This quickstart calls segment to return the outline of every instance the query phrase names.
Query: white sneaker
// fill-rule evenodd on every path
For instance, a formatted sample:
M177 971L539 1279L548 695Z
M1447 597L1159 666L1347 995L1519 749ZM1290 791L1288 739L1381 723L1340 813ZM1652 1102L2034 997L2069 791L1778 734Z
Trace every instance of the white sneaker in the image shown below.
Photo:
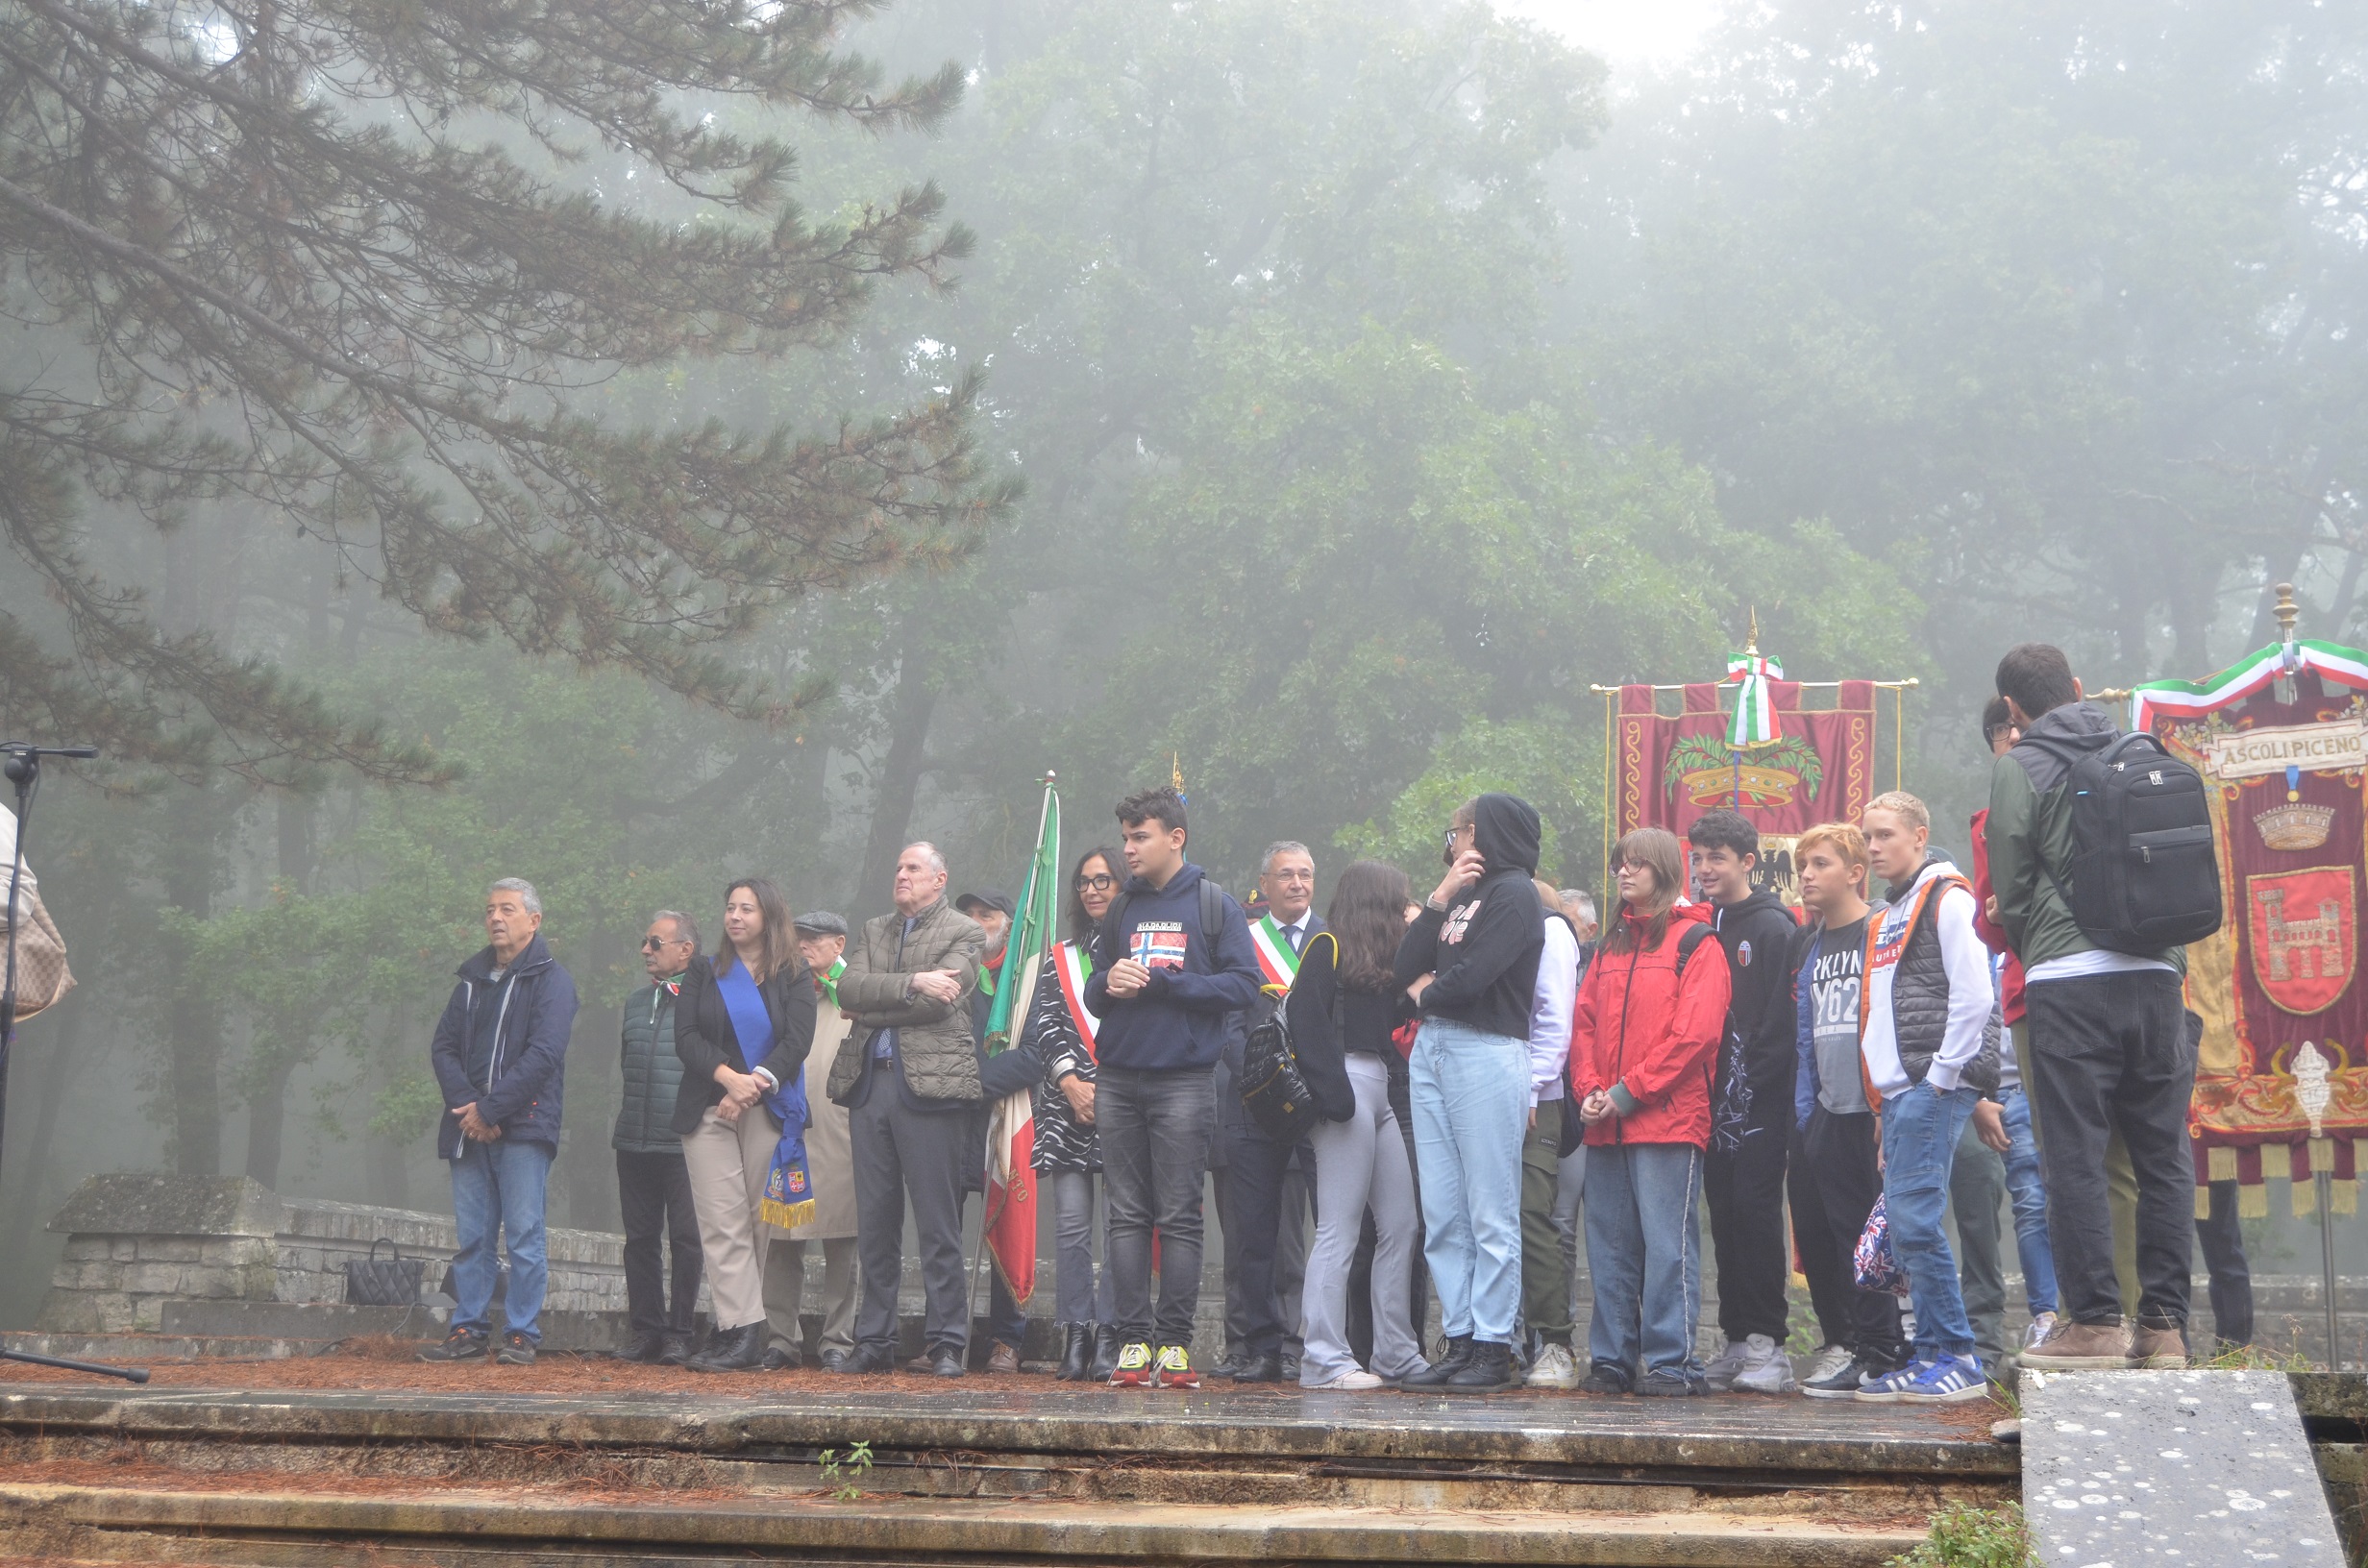
M1376 1389L1386 1386L1384 1380L1366 1371L1353 1368L1324 1383L1301 1385L1308 1391L1358 1391Z
M1853 1363L1855 1356L1849 1348L1838 1345L1828 1345L1819 1352L1808 1373L1800 1378L1800 1382L1807 1384L1815 1384L1832 1379Z
M2023 1338L2022 1347L2026 1350L2038 1348L2054 1331L2058 1320L2056 1312L2045 1312L2035 1317L2029 1325Z
M1703 1376L1706 1383L1714 1391L1727 1391L1747 1363L1747 1341L1731 1341L1706 1365ZM1764 1341L1766 1336L1750 1336Z
M1525 1387L1562 1390L1573 1390L1578 1386L1580 1376L1571 1349L1561 1344L1549 1342L1542 1349L1524 1379Z
M1769 1335L1752 1335L1745 1341L1745 1364L1731 1382L1731 1390L1765 1394L1789 1394L1798 1389L1789 1359Z

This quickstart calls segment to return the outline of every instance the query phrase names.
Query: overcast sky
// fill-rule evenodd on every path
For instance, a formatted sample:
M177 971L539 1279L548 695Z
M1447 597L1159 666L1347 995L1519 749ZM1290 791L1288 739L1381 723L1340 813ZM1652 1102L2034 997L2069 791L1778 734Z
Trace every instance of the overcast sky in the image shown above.
M1576 43L1600 54L1616 66L1665 61L1681 56L1707 28L1719 8L1718 0L1496 0L1500 11L1542 21Z

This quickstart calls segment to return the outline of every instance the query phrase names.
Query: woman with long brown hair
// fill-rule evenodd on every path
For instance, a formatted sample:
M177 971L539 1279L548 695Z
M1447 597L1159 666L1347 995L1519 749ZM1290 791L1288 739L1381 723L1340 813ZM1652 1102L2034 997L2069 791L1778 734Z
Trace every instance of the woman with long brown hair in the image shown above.
M1678 840L1665 829L1642 827L1622 837L1613 858L1622 902L1580 989L1571 1046L1568 1083L1587 1131L1586 1226L1593 1306L1590 1335L1591 1371L1580 1386L1592 1392L1687 1396L1708 1392L1694 1343L1700 1309L1699 1201L1703 1152L1710 1133L1710 1081L1729 1002L1729 973L1723 950L1711 930L1707 905L1680 903L1687 870Z
M1419 1220L1407 1147L1389 1095L1394 1032L1416 1010L1392 971L1404 930L1409 880L1397 867L1363 860L1343 870L1325 914L1326 930L1309 939L1285 1006L1293 1047L1320 1117L1308 1138L1316 1157L1318 1226L1302 1283L1302 1387L1359 1390L1400 1380L1425 1368L1410 1311L1409 1287ZM1375 1221L1376 1240L1370 1272L1371 1368L1360 1368L1348 1345L1347 1293L1351 1267L1369 1206Z
M811 1046L817 1011L815 993L798 951L791 916L778 887L764 877L733 881L726 894L723 938L711 959L690 964L677 1005L676 1050L684 1066L673 1124L683 1142L713 1309L714 1333L688 1366L701 1371L738 1370L761 1365L768 1336L761 1284L768 1232L759 1223L769 1175L785 1134L802 1139L807 1120L802 1067Z

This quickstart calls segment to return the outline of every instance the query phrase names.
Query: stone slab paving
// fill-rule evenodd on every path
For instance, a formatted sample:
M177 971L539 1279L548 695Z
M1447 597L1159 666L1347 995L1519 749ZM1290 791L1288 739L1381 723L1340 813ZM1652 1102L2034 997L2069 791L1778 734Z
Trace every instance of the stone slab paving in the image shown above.
M2138 1568L2142 1564L2191 1564L2201 1568L2343 1568L2339 1541L2288 1378L2271 1371L2103 1371L2024 1375L2021 1381L2024 1505L2046 1568Z

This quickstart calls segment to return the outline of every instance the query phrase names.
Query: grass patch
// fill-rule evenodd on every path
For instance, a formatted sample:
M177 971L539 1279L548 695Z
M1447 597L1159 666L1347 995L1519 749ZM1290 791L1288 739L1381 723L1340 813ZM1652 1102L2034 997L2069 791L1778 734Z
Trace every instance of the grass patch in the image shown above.
M2037 1568L2039 1561L2020 1506L2009 1502L1990 1509L1959 1504L1943 1509L1932 1518L1928 1540L1913 1551L1892 1559L1887 1568Z

